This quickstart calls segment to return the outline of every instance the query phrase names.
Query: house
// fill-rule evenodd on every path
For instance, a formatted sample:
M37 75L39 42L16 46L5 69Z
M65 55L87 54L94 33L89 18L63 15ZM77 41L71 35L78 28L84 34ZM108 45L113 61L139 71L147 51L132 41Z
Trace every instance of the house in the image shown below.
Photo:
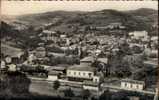
M94 60L94 58L92 57L87 57L83 58L80 62L80 65L75 65L68 68L67 67L67 72L66 72L68 79L68 80L75 81L83 81L87 80L97 83L98 83L102 80L99 78L102 78L98 75L96 75L96 68L92 67L91 65Z
M58 80L58 75L60 74L52 71L50 71L48 72L48 76L47 80L51 81L55 81Z
M46 49L43 47L40 47L36 48L35 56L38 58L44 58L46 55Z
M60 38L66 38L68 36L66 35L62 34L64 35L60 35Z
M98 61L102 63L107 64L108 62L108 58L97 58L97 62Z
M147 40L148 38L148 32L146 31L133 31L135 32L130 32L129 35L132 39L140 39Z
M91 80L93 80L95 69L92 67L91 67L89 63L83 63L79 65L76 65L72 66L67 69L67 74L68 80L75 81Z
M1 44L1 53L4 54L6 63L12 63L10 62L15 63L20 63L20 58L21 60L22 55L24 55L24 51L21 50L21 49L13 47L7 45Z
M85 63L92 64L95 60L95 58L91 56L87 56L89 57L86 57L80 60L80 63Z
M140 81L128 79L124 79L122 80L121 81L121 88L123 89L135 91L142 91L145 87L145 82L144 81Z
M144 52L148 57L153 58L157 58L158 56L158 50L154 50L153 48L153 50L148 48L146 48Z
M82 85L84 90L85 89L96 91L99 91L100 87L100 86L102 79L100 75L95 74L93 77L93 80L84 80Z
M3 60L1 60L1 64L0 69L3 70L6 68L6 62Z
M91 90L95 91L99 91L100 87L98 86L101 86L97 83L93 83L92 81L84 81L82 87L84 88L82 89L89 90L93 91Z
M28 61L29 64L34 64L34 60L38 59L36 58L35 53L31 53L33 54L29 54Z
M140 98L136 96L129 96L129 100L140 100Z
M145 64L143 65L154 67L152 68L157 68L158 66L158 59L153 59L155 60L152 59L150 60L149 60L142 62Z
M65 74L66 72L66 67L64 66L53 66L47 69L48 70L49 70L53 72L61 74Z
M41 40L50 41L48 40L52 41L56 40L55 34L57 33L55 31L43 30L44 31L40 34L38 35L43 39Z
M9 64L8 66L7 64L8 70L8 71L13 72L17 71L17 66L14 64Z

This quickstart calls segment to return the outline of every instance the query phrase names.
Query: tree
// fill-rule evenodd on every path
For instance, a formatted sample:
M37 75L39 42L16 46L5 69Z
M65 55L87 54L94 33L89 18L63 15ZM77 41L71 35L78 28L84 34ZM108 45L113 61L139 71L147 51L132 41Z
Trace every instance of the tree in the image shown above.
M101 97L100 95L99 100L111 100L111 95L112 95L109 90L105 90L103 94L101 94Z
M82 96L84 100L87 100L91 94L89 90L83 90L82 92Z
M56 91L60 86L60 82L58 81L54 81L53 86L53 87Z
M75 95L71 89L70 87L69 89L67 89L63 91L65 96L68 97L73 97Z

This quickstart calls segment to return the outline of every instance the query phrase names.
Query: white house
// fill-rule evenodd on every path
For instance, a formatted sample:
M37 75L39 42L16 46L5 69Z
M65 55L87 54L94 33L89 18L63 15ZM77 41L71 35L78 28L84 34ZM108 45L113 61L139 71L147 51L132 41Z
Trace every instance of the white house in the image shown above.
M148 38L148 32L146 31L133 31L135 32L131 32L130 31L129 36L132 36L130 37L136 39L140 39L147 40Z
M29 64L33 64L33 61L37 59L35 55L34 54L30 54L28 58L28 62Z
M78 79L84 80L82 79L85 79L92 80L94 76L94 73L95 69L89 66L91 65L87 64L79 64L81 65L76 65L68 68L67 71L67 77L71 79L72 78L79 80Z
M94 59L93 57L86 57L81 60L80 61L80 65L76 65L72 66L67 69L67 76L70 80L71 79L79 81L82 81L86 79L87 80L93 80L95 69L96 68L91 67L91 65Z
M6 64L5 61L2 60L1 63L0 69L5 69L6 68Z
M56 73L51 71L48 73L48 78L46 79L50 81L54 81L58 80L58 73Z
M50 40L53 41L57 38L53 35L57 33L54 31L46 30L42 30L44 31L40 34L38 35L43 38L41 39L44 40L48 40L46 41Z
M129 79L123 79L121 82L121 88L124 89L128 90L141 91L144 89L145 85L146 84L142 81L133 80Z
M8 66L8 71L13 72L17 71L17 66L15 64L6 65Z
M98 83L94 83L91 81L84 81L83 84L83 89L86 89L95 91L99 91L99 84Z

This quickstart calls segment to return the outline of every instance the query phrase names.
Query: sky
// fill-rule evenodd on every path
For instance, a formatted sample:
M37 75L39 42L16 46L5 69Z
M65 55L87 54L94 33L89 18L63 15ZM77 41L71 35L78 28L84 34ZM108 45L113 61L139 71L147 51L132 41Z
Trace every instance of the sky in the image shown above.
M3 0L1 3L1 14L8 15L21 15L26 14L41 13L51 11L63 10L68 11L97 11L105 9L125 10L134 10L140 8L150 8L158 10L158 2L156 1L5 1Z

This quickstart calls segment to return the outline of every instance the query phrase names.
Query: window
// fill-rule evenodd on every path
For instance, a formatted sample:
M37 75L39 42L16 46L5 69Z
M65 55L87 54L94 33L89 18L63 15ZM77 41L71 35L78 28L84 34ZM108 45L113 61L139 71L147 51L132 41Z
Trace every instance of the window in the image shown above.
M74 72L74 75L76 75L76 72Z
M71 74L71 72L68 73Z
M132 88L133 87L131 83L130 88Z
M80 76L80 71L79 74Z
M127 83L125 83L125 87L127 87Z
M91 77L92 73L88 73L88 76Z
M137 90L139 88L137 84L136 86Z
M83 76L85 76L85 73L83 73Z

